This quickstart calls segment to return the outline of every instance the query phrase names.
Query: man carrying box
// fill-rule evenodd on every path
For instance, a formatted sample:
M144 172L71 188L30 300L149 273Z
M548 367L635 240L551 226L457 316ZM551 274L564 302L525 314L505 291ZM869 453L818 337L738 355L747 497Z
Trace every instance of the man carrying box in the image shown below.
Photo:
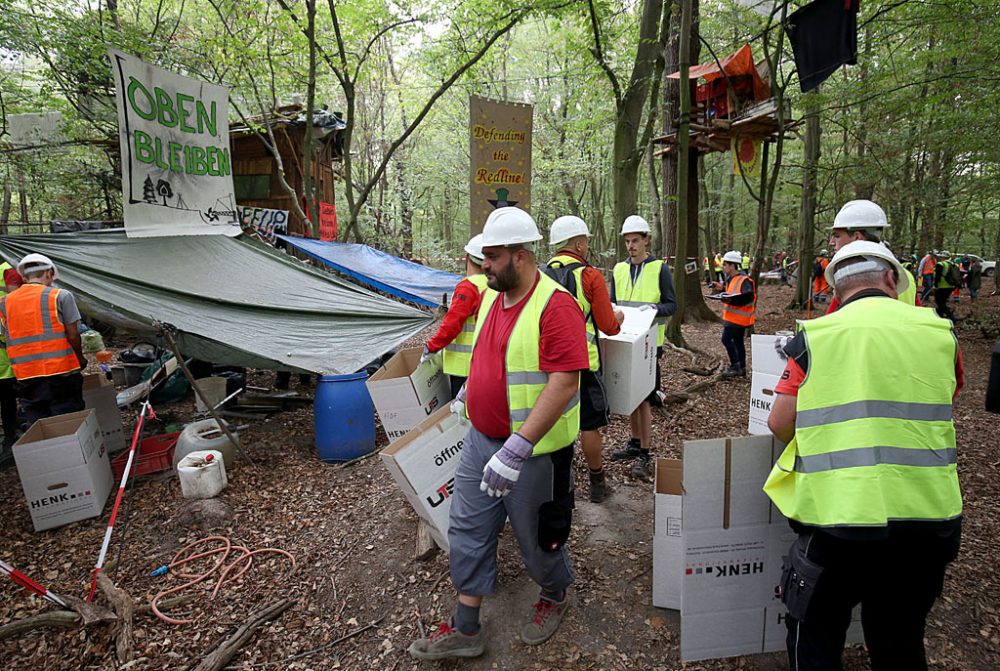
M625 314L612 306L604 279L599 271L587 263L589 229L582 219L572 215L560 217L554 221L550 230L550 246L560 245L556 255L546 264L545 273L554 279L575 297L584 314L590 367L581 373L581 412L580 416L581 446L588 464L591 502L601 503L608 494L603 466L601 428L610 423L605 389L602 381L600 354L597 342L597 329L610 336L618 334Z
M452 399L457 397L469 374L474 329L482 294L486 289L487 281L482 269L482 234L473 237L465 247L466 255L466 278L460 281L455 289L450 306L434 336L426 342L421 359L421 363L430 355L443 349L443 372L449 376Z
M505 207L492 212L483 229L483 270L488 280L474 334L472 360L465 399L471 424L456 472L448 530L450 574L459 596L456 614L428 637L415 640L408 649L412 657L426 660L480 656L486 647L478 616L482 599L495 591L497 572L496 554L499 534L509 518L528 575L541 587L541 593L519 635L529 645L541 644L555 633L569 604L567 588L575 579L565 544L569 534L573 504L572 449L580 422L579 385L580 371L589 369L584 321L579 305L567 291L538 270L533 245L542 238L531 215L517 208Z
M655 365L655 386L649 396L630 416L631 436L625 448L612 453L611 460L634 460L631 473L633 477L645 479L651 477L652 470L650 452L652 419L650 401L654 399L659 403L660 377L659 360L662 356L666 319L676 311L676 303L670 268L666 263L647 252L651 238L649 223L639 215L630 215L623 223L621 234L624 238L629 260L620 262L614 268L611 301L619 305L636 307L643 309L656 310L657 336L657 361Z
M801 332L784 347L788 359L767 424L776 437L788 443L763 488L798 534L782 569L782 599L788 610L786 642L792 671L839 669L852 609L860 602L865 640L873 669L927 669L923 636L927 614L942 590L946 565L956 557L960 543L962 502L956 467L956 443L951 404L964 379L960 352L949 321L896 300L910 282L896 258L878 242L858 241L843 246L825 271L842 307L835 313L800 323Z
M29 425L43 418L84 409L81 369L86 367L79 330L81 317L72 293L51 286L59 274L51 260L40 254L28 254L19 262L18 271L26 283L10 294L0 298L0 331L6 339L6 348L18 385L21 405Z

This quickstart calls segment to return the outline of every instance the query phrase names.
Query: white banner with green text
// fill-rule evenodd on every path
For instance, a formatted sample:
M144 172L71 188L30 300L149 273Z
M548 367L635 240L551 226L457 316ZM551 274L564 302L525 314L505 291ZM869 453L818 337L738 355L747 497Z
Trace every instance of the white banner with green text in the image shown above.
M121 151L124 222L128 237L149 237L222 234L234 236L241 232L234 194L228 120L228 89L161 69L115 49L109 49L116 89Z

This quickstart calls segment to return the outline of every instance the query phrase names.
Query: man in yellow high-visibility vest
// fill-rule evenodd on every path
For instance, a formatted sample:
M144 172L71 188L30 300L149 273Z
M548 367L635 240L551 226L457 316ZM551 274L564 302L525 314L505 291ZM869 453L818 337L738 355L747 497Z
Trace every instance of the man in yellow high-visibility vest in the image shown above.
M651 239L649 223L639 215L630 215L623 223L621 231L629 258L614 266L610 300L617 305L636 307L642 309L655 310L657 329L657 361L655 365L655 383L653 391L630 416L631 436L625 447L612 453L611 459L615 461L633 460L631 472L632 477L647 479L652 475L651 453L651 402L660 402L658 395L661 383L659 361L662 356L666 319L676 311L676 301L670 268L666 262L647 252Z
M586 334L582 311L573 296L539 269L533 248L542 238L531 215L516 207L503 207L493 211L483 227L483 269L488 281L477 319L463 409L461 395L452 408L467 415L471 424L458 461L449 516L449 566L458 601L454 616L428 636L414 641L409 648L410 656L424 660L480 656L486 648L478 614L484 596L494 593L497 580L497 549L499 536L508 518L528 576L542 589L527 619L520 625L520 640L529 645L540 645L556 632L569 605L568 589L575 577L565 545L570 530L573 504L573 445L580 428L579 372L589 369Z
M923 637L926 618L942 588L946 565L957 556L961 535L962 501L956 467L956 442L952 414L952 401L963 381L961 355L949 321L896 300L910 282L896 258L880 243L859 240L842 247L825 271L841 305L835 313L799 323L800 332L783 349L788 358L768 422L772 433L787 444L763 488L798 534L783 567L780 585L788 612L786 641L792 670L841 669L841 655L853 608L860 602L865 639L873 669L927 669Z
M481 233L473 237L464 248L466 252L466 277L457 284L449 307L436 333L426 342L420 361L443 349L443 371L449 376L452 398L456 397L468 378L472 347L472 338L482 294L487 288L486 278L482 271Z
M618 335L624 316L623 311L612 306L605 280L599 271L587 262L589 229L581 218L571 215L556 218L550 229L550 244L558 250L546 265L544 272L574 295L584 314L588 344L589 370L581 372L581 410L580 415L581 445L589 470L591 502L600 503L607 497L608 489L603 463L603 447L600 429L609 424L609 411L602 376L600 351L598 345L598 330L609 336Z

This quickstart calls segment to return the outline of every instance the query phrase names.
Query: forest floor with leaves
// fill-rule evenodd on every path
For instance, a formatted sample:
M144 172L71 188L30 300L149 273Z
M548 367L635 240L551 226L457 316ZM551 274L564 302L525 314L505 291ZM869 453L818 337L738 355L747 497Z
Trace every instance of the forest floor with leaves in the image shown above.
M120 664L109 625L43 629L0 641L0 667L11 670L190 669L243 623L252 612L287 596L295 601L289 609L254 634L226 669L627 669L786 670L785 655L776 653L684 664L679 661L679 613L651 607L653 484L629 479L627 465L608 462L613 495L599 506L587 501L586 467L577 455L578 503L569 547L578 578L573 590L574 604L553 640L536 648L522 645L516 633L537 591L523 571L511 533L501 538L499 591L482 608L488 648L483 658L458 662L418 663L407 657L406 646L452 613L454 598L443 553L421 562L414 559L416 517L377 456L346 467L321 464L314 453L312 411L299 409L252 422L240 437L256 465L240 464L230 472L229 487L218 497L232 511L213 524L203 516L191 515L175 477L155 476L140 480L130 492L116 527L106 573L142 607L161 591L181 583L175 576L147 577L186 544L210 535L224 535L251 548L274 547L293 553L297 566L289 575L287 561L276 556L255 561L252 569L211 600L207 583L190 590L198 597L168 611L194 623L173 626L140 611L134 616L134 661ZM1000 297L985 297L972 306L963 295L958 329L967 380L954 408L966 518L961 553L947 571L944 593L929 616L926 639L930 668L951 671L1000 669L1000 579L996 570L1000 468L997 418L982 409L992 347L1000 332ZM110 500L102 517L34 534L14 466L0 468L0 504L5 512L0 537L0 557L59 593L85 597L111 507ZM679 457L683 440L746 434L749 378L716 382L687 401L654 413L654 443L657 456ZM790 329L800 313L786 309L792 289L764 285L760 290L757 333ZM0 625L51 610L43 601L4 579L0 584ZM724 357L718 324L685 325L687 343L707 354L696 362L701 368ZM693 359L683 352L668 350L661 362L665 392L679 391L706 378L684 372ZM191 400L158 409L161 424L190 420L194 409ZM627 419L616 417L604 434L608 453L627 439ZM845 655L846 669L869 668L862 646L850 646ZM273 373L253 372L251 384L272 385Z

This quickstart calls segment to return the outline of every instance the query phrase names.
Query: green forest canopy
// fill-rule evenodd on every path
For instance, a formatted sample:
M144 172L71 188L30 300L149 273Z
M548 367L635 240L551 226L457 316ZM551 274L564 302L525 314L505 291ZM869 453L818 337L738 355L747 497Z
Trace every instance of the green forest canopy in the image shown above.
M230 87L233 114L257 115L264 101L286 104L296 97L306 100L314 80L313 104L349 115L351 188L337 182L337 205L343 231L381 248L441 262L459 255L469 231L467 187L469 171L468 96L472 94L534 104L533 212L543 229L561 214L578 213L590 224L601 261L611 261L617 229L611 166L617 102L609 71L628 87L643 13L652 0L554 1L427 0L422 2L279 0L125 0L90 3L7 0L0 21L0 165L5 196L0 223L57 219L112 219L121 218L120 166L107 48L109 44L163 67ZM819 111L822 137L818 167L815 228L822 232L845 200L871 196L890 214L892 248L917 255L933 246L995 258L1000 251L1000 153L996 110L1000 107L1000 4L973 0L871 0L860 3L858 65L840 68L816 93L808 94ZM750 249L755 242L758 205L739 177L732 178L732 156L722 151L703 157L699 208L700 250ZM700 0L698 29L704 45L722 57L748 41L760 60L764 35L777 39L774 23L730 0ZM800 126L785 145L766 250L795 249L804 168ZM16 113L60 111L66 127L58 146L10 152L7 117ZM660 161L647 156L639 168L636 210L660 227L662 207L673 206L663 195ZM806 97L799 93L787 39L778 65L795 120L802 117ZM642 123L664 128L663 99L645 102ZM595 26L601 37L603 64L595 55ZM825 235L817 233L815 249L824 246ZM660 98L665 88L649 87ZM702 47L700 61L712 58Z

